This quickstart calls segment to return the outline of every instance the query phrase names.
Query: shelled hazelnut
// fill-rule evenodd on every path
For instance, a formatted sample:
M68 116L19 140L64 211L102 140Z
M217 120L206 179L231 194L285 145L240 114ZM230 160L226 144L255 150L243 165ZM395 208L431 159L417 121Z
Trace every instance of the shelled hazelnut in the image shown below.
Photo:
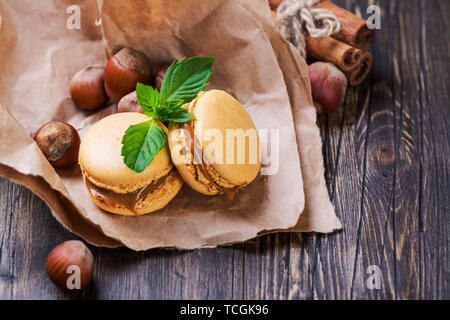
M86 286L92 279L94 266L94 259L92 253L81 241L73 240L60 244L53 249L47 258L46 265L46 271L48 276L53 283L63 290L71 290L80 289Z
M70 95L75 104L80 108L84 110L93 110L105 105L108 99L104 86L104 74L105 68L98 66L88 66L75 74L70 83Z
M344 73L333 64L332 63L316 62L308 66L309 72L309 77L311 85L312 96L319 113L328 113L332 112L344 101L348 84L348 81Z
M118 106L118 112L136 112L143 113L143 111L137 99L136 92L137 91L133 91L125 96L119 101Z
M45 156L52 166L56 168L62 168L71 166L77 162L80 144L80 138L76 129L66 122L56 121L52 121L45 124L37 130L34 136L34 139Z
M104 78L104 83L106 91L109 97L115 101L119 101L122 97L135 90L138 82L145 84L151 84L152 78L152 68L150 62L144 54L131 48L123 48L112 57L108 62L105 69Z

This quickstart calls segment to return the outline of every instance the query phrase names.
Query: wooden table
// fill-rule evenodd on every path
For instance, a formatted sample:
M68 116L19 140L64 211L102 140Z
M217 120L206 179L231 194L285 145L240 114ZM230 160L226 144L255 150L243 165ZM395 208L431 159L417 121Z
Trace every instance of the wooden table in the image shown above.
M375 62L370 79L358 88L349 90L345 106L336 113L319 118L324 143L323 148L330 196L345 230L331 235L299 234L276 234L234 246L183 252L159 250L137 253L124 248L116 249L90 247L95 257L95 281L80 293L62 293L48 280L44 268L46 258L51 249L63 241L77 238L56 222L46 205L29 191L4 179L0 180L0 293L0 299L232 299L449 299L449 179L450 132L449 119L449 32L450 0L386 0L377 2L382 8L381 27L372 50ZM368 268L374 265L381 269L380 289L367 288ZM336 3L363 14L371 1L341 1Z

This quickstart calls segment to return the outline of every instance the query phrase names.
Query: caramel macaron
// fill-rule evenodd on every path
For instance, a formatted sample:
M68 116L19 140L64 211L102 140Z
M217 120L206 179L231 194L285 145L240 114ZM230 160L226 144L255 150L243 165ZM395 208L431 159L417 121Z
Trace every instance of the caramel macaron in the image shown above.
M111 213L128 216L137 216L153 212L166 206L175 196L182 186L183 182L171 161L167 144L155 156L145 170L139 173L132 170L125 165L121 150L122 146L121 142L127 128L131 125L150 120L147 116L139 113L128 112L114 114L107 117L94 124L85 135L82 140L79 153L79 162L86 185L90 195L97 206ZM167 131L167 128L160 124Z
M172 160L184 181L193 189L205 195L214 195L225 193L233 198L235 192L251 183L258 175L260 168L260 148L257 130L250 116L242 105L231 95L221 90L212 90L205 92L201 92L195 100L185 106L194 116L193 120L183 124L175 123L170 124L168 137Z

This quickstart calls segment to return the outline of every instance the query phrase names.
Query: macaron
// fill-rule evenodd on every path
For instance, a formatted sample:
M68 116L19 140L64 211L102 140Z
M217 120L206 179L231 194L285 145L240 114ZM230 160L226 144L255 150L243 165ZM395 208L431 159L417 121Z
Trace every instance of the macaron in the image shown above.
M182 124L171 122L169 126L169 133L168 138L172 161L183 179L191 188L205 195L215 195L225 193L232 199L237 191L244 188L256 178L260 169L260 149L258 133L252 119L245 109L234 97L222 90L213 90L205 92L201 92L195 100L185 106L194 116L193 120Z
M183 181L171 161L167 143L154 157L152 162L140 173L134 171L127 167L121 154L122 139L128 126L150 120L147 116L140 113L129 112L114 114L104 118L92 126L82 139L79 154L79 163L85 183L91 197L97 206L106 211L116 214L128 216L138 216L158 210L166 206L175 196L182 186ZM167 128L163 124L159 125L167 132Z

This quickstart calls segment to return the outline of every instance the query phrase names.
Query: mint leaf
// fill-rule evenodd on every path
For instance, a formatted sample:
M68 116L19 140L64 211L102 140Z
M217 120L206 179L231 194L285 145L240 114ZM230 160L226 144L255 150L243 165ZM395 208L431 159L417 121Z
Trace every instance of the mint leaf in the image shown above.
M147 116L160 121L162 120L155 117L155 111L160 105L160 95L158 91L154 88L150 86L141 83L137 83L136 89L136 93L138 101L144 112Z
M159 120L163 122L169 121L169 119L172 115L176 113L178 109L180 109L183 104L183 101L179 100L167 102L163 105L161 105L155 109L155 117L159 119L163 119L164 120Z
M160 104L160 95L157 90L150 86L139 83L137 85L136 92L138 100L144 112L147 116L159 121L164 122L170 121L179 122L186 122L192 119L193 115L191 114L184 108L182 106L185 102L182 100L178 100L168 101L163 104Z
M189 58L184 58L177 62L174 62L167 70L164 76L160 94L161 95L160 102L162 104L169 101L181 100L185 103L189 102L195 98L199 92L208 86L212 72L211 67L215 60L213 57L204 57L197 56Z
M124 156L124 163L131 169L137 172L142 172L152 161L154 157L165 145L166 139L166 135L163 129L153 120L149 120L135 125L131 125L126 131L122 141L121 155Z
M194 117L194 115L188 112L189 111L183 108L179 108L176 112L168 117L168 121L178 122L179 123L183 123L192 120Z

